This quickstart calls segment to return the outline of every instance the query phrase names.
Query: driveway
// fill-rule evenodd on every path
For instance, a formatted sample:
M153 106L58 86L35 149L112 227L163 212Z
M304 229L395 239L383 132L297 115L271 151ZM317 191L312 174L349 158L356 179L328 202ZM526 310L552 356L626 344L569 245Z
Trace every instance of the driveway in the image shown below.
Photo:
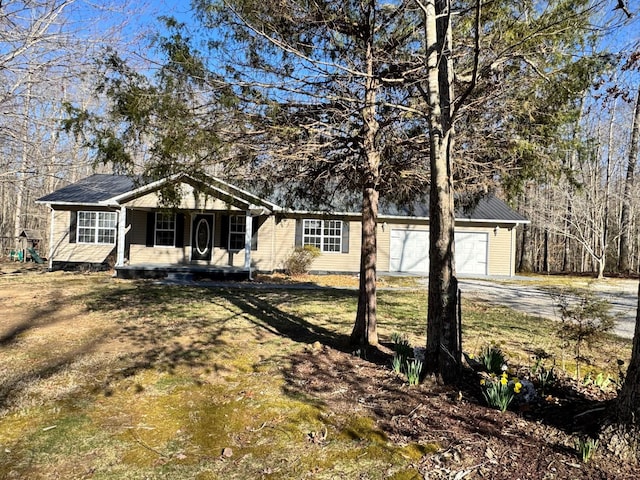
M511 279L496 281L481 279L464 278L459 280L459 286L464 296L481 299L491 303L502 305L531 314L558 320L560 319L559 313L549 292L549 288L545 289L535 286L531 280L526 277L519 277L516 281ZM612 313L617 316L613 332L621 337L631 339L634 333L637 302L638 280L621 280L617 280L595 282L590 286L599 295L609 301L612 306Z

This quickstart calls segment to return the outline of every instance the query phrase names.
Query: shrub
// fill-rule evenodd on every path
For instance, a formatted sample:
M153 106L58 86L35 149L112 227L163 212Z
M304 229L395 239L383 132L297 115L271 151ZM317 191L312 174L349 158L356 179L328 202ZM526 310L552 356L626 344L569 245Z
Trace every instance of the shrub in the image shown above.
M576 362L576 378L580 378L580 362L588 363L588 359L585 355L585 347L591 347L604 337L605 333L610 331L614 326L615 317L610 313L611 305L607 300L600 298L590 290L584 291L573 289L566 289L552 294L561 315L561 326L558 331L563 342L563 348L573 348L574 358Z
M408 337L395 332L391 336L394 351L397 355L405 360L411 356L413 352L413 349L410 344Z
M519 394L522 388L522 384L518 379L508 380L508 374L504 371L499 378L494 375L490 378L481 380L482 394L490 407L499 409L502 412L506 411L508 407L513 400L515 395Z
M501 373L505 367L506 363L506 357L499 347L492 345L488 345L483 347L477 359L478 362L483 365L487 372L497 374Z
M308 272L313 261L320 255L320 251L316 246L306 245L302 247L296 247L295 249L285 261L285 270L288 275L295 276L304 274Z

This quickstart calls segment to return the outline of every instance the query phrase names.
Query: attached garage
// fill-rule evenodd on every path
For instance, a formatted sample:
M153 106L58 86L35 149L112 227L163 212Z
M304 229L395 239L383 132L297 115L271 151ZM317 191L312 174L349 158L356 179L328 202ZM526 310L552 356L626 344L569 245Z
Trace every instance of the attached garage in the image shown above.
M392 229L390 233L390 271L394 272L411 273L423 275L427 275L429 267L429 232L425 230L412 230ZM458 274L473 275L486 275L488 263L488 232L455 231L455 252L456 270Z
M468 232L460 231L455 233L455 260L457 273L469 275L486 275L488 272L487 268L488 266L488 234L483 232Z
M395 272L403 272L427 275L429 267L429 233L425 230L410 230L392 229L390 233L390 271Z

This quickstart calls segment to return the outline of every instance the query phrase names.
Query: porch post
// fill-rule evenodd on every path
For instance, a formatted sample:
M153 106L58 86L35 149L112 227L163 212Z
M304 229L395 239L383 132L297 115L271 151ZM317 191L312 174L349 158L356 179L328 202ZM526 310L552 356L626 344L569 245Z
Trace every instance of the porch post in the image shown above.
M117 251L116 266L123 266L124 264L125 245L126 225L126 207L121 205L118 217L118 228Z
M245 258L244 267L246 270L250 270L251 264L251 248L252 226L252 218L251 213L248 209L246 212L245 241Z

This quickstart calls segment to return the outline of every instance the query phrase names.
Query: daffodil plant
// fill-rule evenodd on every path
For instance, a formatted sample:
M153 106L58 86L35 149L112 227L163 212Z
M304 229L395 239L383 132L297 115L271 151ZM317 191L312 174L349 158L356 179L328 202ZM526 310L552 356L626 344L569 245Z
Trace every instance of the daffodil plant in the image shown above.
M502 412L506 411L508 407L516 395L520 393L523 385L515 378L509 381L508 374L505 370L500 377L493 376L489 379L483 379L480 381L482 388L482 392L485 399L490 407L499 409Z

